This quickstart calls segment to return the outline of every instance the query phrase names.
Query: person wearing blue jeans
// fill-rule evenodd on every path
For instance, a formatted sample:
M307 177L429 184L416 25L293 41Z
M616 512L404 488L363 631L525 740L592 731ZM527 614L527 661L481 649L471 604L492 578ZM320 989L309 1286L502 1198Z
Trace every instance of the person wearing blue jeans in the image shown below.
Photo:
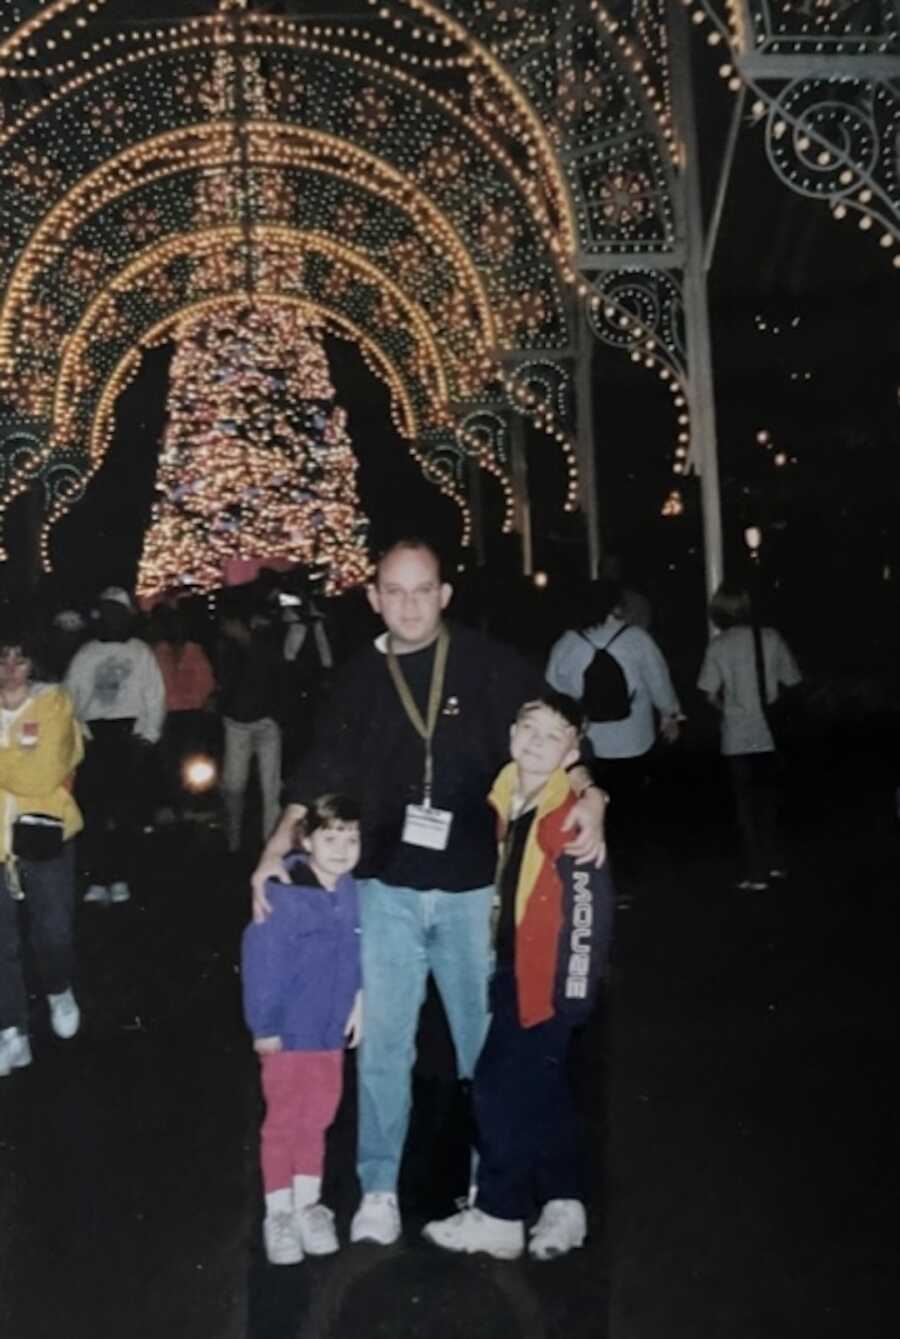
M29 1000L24 967L26 933L32 947L38 978L47 996L52 1030L62 1039L71 1039L80 1027L80 1011L71 987L74 967L74 878L73 839L82 826L81 814L72 795L72 779L84 752L69 693L58 685L42 682L35 666L37 650L28 631L5 629L0 630L0 811L4 820L0 826L0 1078L32 1062L28 1027Z
M471 1078L487 1029L487 993L490 968L489 926L493 887L459 893L391 887L373 878L360 886L363 977L367 983L366 1016L371 1038L361 1059L359 1083L360 1131L358 1157L360 1179L365 1192L394 1193L410 1112L410 1076L414 1062L416 1025L431 970L446 1013L461 1077Z
M18 902L26 903L28 934L40 981L51 1008L51 1023L57 1035L67 1038L77 1031L80 1018L71 990L74 970L74 891L75 879L73 843L67 842L58 857L44 861L20 861L12 879L7 866L0 864L0 1076L7 1072L4 1062L4 1038L8 1044L15 1041L22 1055L13 1062L15 1068L30 1063L29 1024L29 1002L24 971L23 927Z
M313 796L330 790L353 795L360 802L363 851L357 874L360 884L365 1023L359 1057L359 1174L363 1197L351 1227L351 1239L391 1244L401 1233L397 1180L409 1119L415 1035L428 974L433 974L454 1042L459 1079L471 1079L488 1025L489 920L496 855L495 820L487 801L491 782L508 754L509 731L520 705L543 689L539 673L510 650L479 633L443 620L453 589L442 579L439 557L429 544L415 539L399 541L380 557L367 596L387 631L344 666L317 724L314 741L285 790L286 809L253 874L254 917L267 916L266 879L283 879L282 857L290 847L293 829ZM594 788L572 809L570 853L581 860L600 858L605 797ZM579 792L591 782L586 769L576 767L572 781Z

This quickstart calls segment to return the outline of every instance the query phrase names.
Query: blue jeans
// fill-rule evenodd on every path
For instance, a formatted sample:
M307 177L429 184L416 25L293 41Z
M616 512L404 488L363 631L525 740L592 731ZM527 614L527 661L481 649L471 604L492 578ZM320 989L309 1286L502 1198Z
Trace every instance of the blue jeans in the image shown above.
M73 842L64 842L62 854L54 859L39 862L21 860L19 866L21 882L25 896L21 921L19 905L10 895L4 870L0 864L0 1029L15 1027L28 1031L28 998L24 980L22 930L26 924L42 988L48 994L60 994L71 986L74 961L74 874Z
M359 1057L359 1127L358 1170L363 1192L395 1191L409 1119L416 1030L430 970L442 999L454 1044L459 1078L471 1078L484 1041L488 1019L488 982L491 964L490 919L493 886L463 892L423 891L386 885L375 879L360 882L364 1005L362 1042Z

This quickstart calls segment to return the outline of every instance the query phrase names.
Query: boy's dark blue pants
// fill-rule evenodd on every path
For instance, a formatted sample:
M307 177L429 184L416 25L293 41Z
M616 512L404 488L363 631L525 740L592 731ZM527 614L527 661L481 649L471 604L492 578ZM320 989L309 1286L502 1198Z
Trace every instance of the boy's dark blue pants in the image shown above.
M573 1027L557 1017L527 1029L518 1020L515 980L512 968L501 968L494 977L492 988L492 1020L473 1080L473 1102L478 1131L479 1155L477 1207L496 1218L524 1221L550 1199L583 1199L579 1129L567 1072L567 1056Z

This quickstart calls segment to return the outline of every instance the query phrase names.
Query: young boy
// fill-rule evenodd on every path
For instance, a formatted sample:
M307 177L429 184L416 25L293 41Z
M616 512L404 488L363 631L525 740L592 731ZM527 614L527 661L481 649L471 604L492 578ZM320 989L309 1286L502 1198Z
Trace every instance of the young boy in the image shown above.
M577 864L563 852L569 837L562 825L577 799L564 768L577 761L584 716L571 697L550 691L522 707L511 731L511 762L498 775L489 798L498 815L500 850L495 907L496 967L491 989L492 1020L472 1085L480 1155L475 1206L423 1228L426 1238L445 1249L511 1259L521 1256L525 1243L525 1222L539 1206L541 1213L531 1230L528 1252L538 1260L560 1255L584 1243L586 1222L579 1166L577 1121L567 1075L567 1058L572 1029L588 1017L608 951L614 902L609 869Z
M245 1017L259 1057L266 1113L261 1132L261 1159L266 1205L264 1238L267 1256L271 1264L295 1264L307 1255L327 1255L338 1249L331 1210L320 1202L326 1133L336 1114L341 1099L344 1044L355 1048L361 1035L361 1009L358 894L351 873L360 855L359 810L355 803L343 796L327 795L312 802L296 837L303 850L284 859L292 883L270 881L267 890L273 913L263 922L250 924L244 932L242 962Z

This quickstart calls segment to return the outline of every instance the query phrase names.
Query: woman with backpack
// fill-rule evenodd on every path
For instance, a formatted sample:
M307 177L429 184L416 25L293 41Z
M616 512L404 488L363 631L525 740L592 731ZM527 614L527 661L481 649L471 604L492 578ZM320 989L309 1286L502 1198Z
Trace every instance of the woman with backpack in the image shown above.
M644 818L649 756L659 734L669 743L677 740L682 713L664 656L653 638L644 629L627 623L622 614L620 584L602 578L592 584L589 597L589 625L565 632L552 647L545 676L552 687L581 701L589 724L586 732L596 756L596 781L611 795L610 840L616 865L617 882L622 883L623 862L633 879L639 840L637 826Z

